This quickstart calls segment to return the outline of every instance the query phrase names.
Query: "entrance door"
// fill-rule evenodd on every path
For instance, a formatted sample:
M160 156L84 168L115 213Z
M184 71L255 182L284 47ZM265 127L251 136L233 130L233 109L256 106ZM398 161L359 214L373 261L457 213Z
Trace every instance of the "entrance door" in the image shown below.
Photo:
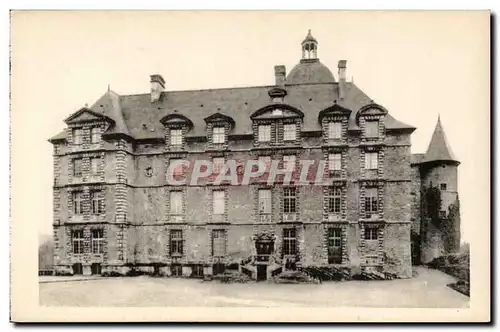
M73 264L73 274L76 275L82 275L83 273L83 268L81 263L77 263Z
M91 266L91 271L92 275L100 275L101 273L102 267L101 269L101 264L99 263L93 263Z
M267 265L257 265L257 281L263 281L267 280Z

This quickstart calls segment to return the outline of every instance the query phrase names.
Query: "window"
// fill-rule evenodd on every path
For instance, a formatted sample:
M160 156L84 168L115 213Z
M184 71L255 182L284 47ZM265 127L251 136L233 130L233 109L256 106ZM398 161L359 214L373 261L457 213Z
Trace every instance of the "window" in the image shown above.
M284 196L283 200L284 208L284 213L296 213L296 189L294 188L284 188Z
M259 189L258 193L259 207L259 212L261 215L264 214L270 214L272 210L272 205L271 190L269 189Z
M183 241L182 230L171 230L170 235L170 255L173 256L182 256L183 254Z
M103 251L104 239L104 233L103 229L95 229L91 230L91 250L93 254L103 254L104 250Z
M378 227L365 227L365 240L377 240L378 238Z
M221 215L225 213L225 192L222 190L214 190L213 193L213 214L216 215Z
M183 176L183 169L184 165L182 163L178 163L177 166L172 169L170 167L173 163L176 163L183 159L175 158L171 158L169 161L169 168L168 169L171 177L177 178Z
M440 190L445 190L446 192L447 188L447 184L445 183L441 183L440 186Z
M339 214L341 211L341 204L342 192L341 188L340 188L334 187L336 188L329 188L328 195L328 213Z
M375 120L376 121L371 120L373 121L366 121L365 124L365 133L366 137L379 137L379 121Z
M182 130L180 129L171 129L170 132L170 145L174 146L178 146L182 145Z
M296 165L296 156L294 155L284 155L283 158L284 165L283 165L285 170L289 171L293 171Z
M378 167L378 152L366 152L365 155L365 165L366 169L377 169Z
M90 129L91 139L91 143L96 143L100 142L101 138L100 132L100 128L98 127L94 127Z
M98 175L99 171L101 158L97 157L92 157L91 159L90 157L91 170L91 174L94 175Z
M296 124L285 124L284 127L284 141L295 141L296 139Z
M258 128L258 141L261 142L270 142L271 140L271 126L269 125L260 125Z
M296 230L293 228L285 228L283 231L283 255L296 255L297 248L296 243Z
M225 256L226 252L226 234L225 230L213 230L212 233L212 255L216 257L220 257Z
M270 156L260 156L259 155L258 160L261 165L260 167L264 166L264 169L266 173L270 171L271 164L272 160Z
M91 202L91 210L92 214L100 214L104 212L104 210L103 206L104 200L102 196L102 191L100 190L94 190L90 192Z
M439 215L441 219L445 219L447 214L446 211L447 210L441 210L439 213Z
M83 142L83 130L81 129L73 129L73 144L76 145L81 145Z
M73 210L75 215L81 215L83 212L83 192L79 191L77 192L73 192Z
M183 193L180 191L171 191L170 194L170 215L182 215L183 213Z
M72 234L73 254L82 254L83 252L83 245L84 241L83 234L83 230L74 230L73 229Z
M182 265L180 264L172 264L171 267L171 273L172 277L181 277L182 275Z
M225 128L223 127L213 127L213 143L216 144L221 144L225 143Z
M330 171L340 171L342 167L341 166L341 153L333 153L329 154L328 166Z
M328 245L328 264L342 264L342 245L341 241L342 237L342 232L341 228L328 228L328 239L327 237Z
M378 188L366 188L365 193L365 212L377 212L378 210Z
M221 171L225 163L225 161L224 157L214 157L212 160L213 169L213 173L215 174L219 174Z
M73 176L77 177L81 177L82 175L82 171L83 159L81 158L75 158L77 159L73 159Z
M201 278L204 276L204 272L203 265L199 264L196 264L192 265L192 270L191 277L194 278Z
M336 139L341 138L342 130L342 126L341 122L329 122L328 125L328 138L331 139Z

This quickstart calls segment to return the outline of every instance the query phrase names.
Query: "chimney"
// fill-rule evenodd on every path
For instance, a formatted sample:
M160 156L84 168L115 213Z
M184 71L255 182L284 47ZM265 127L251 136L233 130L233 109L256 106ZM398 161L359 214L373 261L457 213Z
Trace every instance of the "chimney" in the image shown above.
M346 60L340 60L338 63L339 87L339 99L342 100L345 98L346 90Z
M284 87L286 79L286 67L283 65L277 65L274 67L275 75L276 86L283 87Z
M152 74L154 75L150 75L151 91L151 102L156 102L160 100L162 92L164 91L165 87L165 82L162 76L158 74Z

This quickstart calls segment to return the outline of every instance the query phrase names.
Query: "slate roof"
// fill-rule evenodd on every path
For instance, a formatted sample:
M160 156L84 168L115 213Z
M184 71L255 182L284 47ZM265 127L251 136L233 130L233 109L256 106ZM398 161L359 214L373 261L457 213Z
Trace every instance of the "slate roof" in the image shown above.
M105 133L121 133L137 139L163 138L164 132L164 126L160 123L160 119L169 114L182 114L193 122L193 128L186 137L201 136L206 136L206 124L204 119L212 114L219 113L232 117L236 123L229 135L239 135L252 134L252 121L250 117L257 110L272 103L267 91L275 86L260 86L254 87L177 91L165 91L159 101L152 104L150 94L126 95L120 96L112 91L108 91L89 108L113 119L116 124ZM338 83L287 84L285 88L288 92L283 102L301 110L305 114L303 131L317 131L322 130L318 121L319 112L333 105L335 101L340 105L352 111L349 121L349 130L360 130L355 121L357 112L362 107L372 103L372 100L353 83L346 81L346 97L342 100L338 100ZM388 114L385 121L387 129L403 129L414 130L415 128L399 121ZM55 135L51 140L64 138L65 132Z
M458 162L453 153L449 144L442 126L440 118L438 116L438 120L433 134L428 148L426 152L422 162L448 161Z
M329 68L320 62L319 59L302 59L290 72L287 77L287 82L290 84L304 84L312 82L319 83L331 83L336 82L333 75Z

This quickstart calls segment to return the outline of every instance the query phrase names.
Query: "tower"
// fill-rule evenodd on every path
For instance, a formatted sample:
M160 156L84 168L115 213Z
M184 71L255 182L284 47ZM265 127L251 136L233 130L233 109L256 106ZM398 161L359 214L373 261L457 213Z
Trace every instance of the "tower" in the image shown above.
M448 142L439 117L436 126L427 150L420 165L421 186L422 192L421 198L422 208L421 233L421 259L424 264L433 259L448 253L458 251L460 244L460 222L457 175L459 162L455 157Z
M302 43L302 59L317 59L317 49L318 43L316 39L311 35L311 30L309 30L307 35L303 42Z

